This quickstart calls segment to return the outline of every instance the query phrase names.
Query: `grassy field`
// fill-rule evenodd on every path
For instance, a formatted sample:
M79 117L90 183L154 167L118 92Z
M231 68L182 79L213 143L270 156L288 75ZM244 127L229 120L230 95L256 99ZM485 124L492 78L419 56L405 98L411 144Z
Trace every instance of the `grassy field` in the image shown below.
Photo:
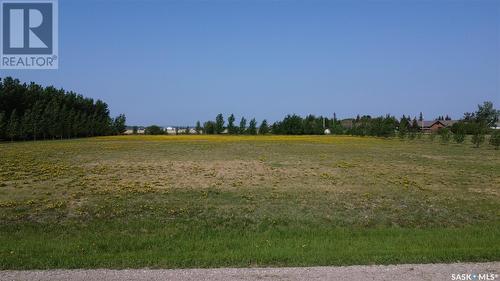
M442 144L425 140L401 141L396 139L320 136L120 136L76 140L0 143L0 269L50 268L201 267L240 266L284 266L409 263L500 260L500 152L487 145L477 149L468 144Z

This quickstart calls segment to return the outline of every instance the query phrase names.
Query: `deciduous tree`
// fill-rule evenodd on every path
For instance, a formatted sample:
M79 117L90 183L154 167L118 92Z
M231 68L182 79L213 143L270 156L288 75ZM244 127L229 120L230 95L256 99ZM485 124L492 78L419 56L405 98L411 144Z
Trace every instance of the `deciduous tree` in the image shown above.
M264 135L269 133L269 126L266 119L264 119L261 123L260 127L259 128L259 134L260 134Z
M123 134L126 130L126 118L124 114L119 114L113 121L113 130L115 134Z
M257 123L255 118L254 118L250 120L248 130L247 128L247 133L251 135L256 135L257 133Z
M160 135L164 134L164 130L160 127L156 125L152 125L145 128L145 134L148 135Z
M233 114L231 114L228 118L228 122L227 129L229 134L235 134L237 133L237 129L234 123L235 122L235 118Z
M217 134L221 134L224 130L224 119L222 114L220 113L216 116L215 127L215 133Z
M216 128L215 122L211 121L208 121L204 123L204 129L203 129L205 134L215 134L215 126Z
M246 132L246 128L247 130L246 126L247 120L246 121L245 117L242 117L240 121L239 128L239 133L241 134L245 134Z
M200 121L197 121L196 123L195 130L197 134L201 134L202 130L201 124Z

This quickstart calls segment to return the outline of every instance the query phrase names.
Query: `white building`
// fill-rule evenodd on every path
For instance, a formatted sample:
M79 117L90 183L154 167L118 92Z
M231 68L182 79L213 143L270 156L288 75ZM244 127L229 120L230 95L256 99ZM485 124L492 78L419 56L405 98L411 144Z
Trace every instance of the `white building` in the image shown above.
M175 128L171 127L167 127L165 130L166 134L176 134L176 132Z

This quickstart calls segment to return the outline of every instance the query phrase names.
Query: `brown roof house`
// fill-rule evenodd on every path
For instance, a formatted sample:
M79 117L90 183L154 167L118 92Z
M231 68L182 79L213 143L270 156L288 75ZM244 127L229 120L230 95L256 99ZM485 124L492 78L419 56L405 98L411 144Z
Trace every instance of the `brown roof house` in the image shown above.
M346 129L352 129L354 122L355 119L351 118L347 118L349 119L344 119L340 121L342 127Z
M438 131L443 128L450 127L455 123L459 121L455 120L434 120L432 121L417 121L419 127L421 128L422 132L433 133L437 132Z

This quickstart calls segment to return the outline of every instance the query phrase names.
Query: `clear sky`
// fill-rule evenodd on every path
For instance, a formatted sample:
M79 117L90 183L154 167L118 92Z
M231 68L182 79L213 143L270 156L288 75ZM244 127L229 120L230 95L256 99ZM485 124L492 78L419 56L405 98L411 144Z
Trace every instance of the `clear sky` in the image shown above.
M34 81L43 85L52 85L75 91L86 96L102 99L109 104L112 114L125 113L129 125L193 125L198 120L212 119L219 113L274 121L289 113L321 115L347 117L363 114L379 115L389 113L399 116L406 113L414 116L423 111L425 120L446 114L458 119L466 111L474 111L478 103L489 100L500 108L500 1L405 0L383 1L267 1L263 0L171 1L79 1L59 0L59 70L45 70L1 71L1 76L14 76L25 82Z

